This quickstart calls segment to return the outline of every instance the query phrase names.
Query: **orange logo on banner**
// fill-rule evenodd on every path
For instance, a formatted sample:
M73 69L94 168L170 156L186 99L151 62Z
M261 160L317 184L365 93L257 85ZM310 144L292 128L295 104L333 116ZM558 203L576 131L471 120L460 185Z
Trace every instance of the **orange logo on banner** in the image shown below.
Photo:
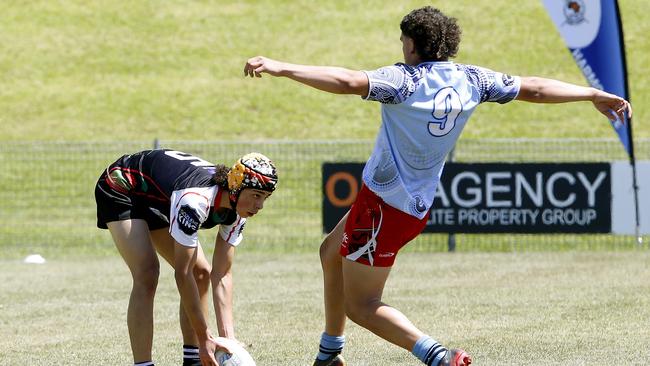
M340 207L348 207L352 205L357 196L359 183L357 179L351 174L347 172L336 172L329 177L326 183L326 196L333 206ZM338 198L335 192L335 186L339 181L343 181L349 185L349 193L346 197Z

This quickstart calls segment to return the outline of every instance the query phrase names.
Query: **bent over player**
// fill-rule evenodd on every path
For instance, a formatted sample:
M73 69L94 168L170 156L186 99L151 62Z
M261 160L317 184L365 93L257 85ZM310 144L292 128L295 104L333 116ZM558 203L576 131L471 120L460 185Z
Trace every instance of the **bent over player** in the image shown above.
M274 164L264 155L257 153L246 154L230 169L223 165L216 165L186 153L170 150L148 150L121 157L107 168L98 180L95 191L97 206L98 227L109 230L117 248L130 270L133 282L128 309L127 321L135 366L152 366L153 302L159 274L159 262L156 252L172 265L181 299L180 322L183 338L184 365L218 365L213 355L216 349L229 350L225 343L212 336L207 324L209 286L212 281L214 303L220 337L235 338L232 309L232 280L231 267L236 246L242 241L242 232L247 219L257 214L276 187L278 179ZM220 225L216 238L211 270L198 239L198 230L212 228Z
M437 9L428 6L409 12L400 23L404 62L370 71L359 71L336 67L296 65L258 56L247 60L244 71L246 76L259 77L264 73L274 76L283 76L323 91L339 94L356 94L367 100L381 102L381 125L373 151L363 170L363 185L352 207L322 243L320 250L324 279L325 327L314 366L338 366L346 364L340 355L345 339L343 334L346 316L382 338L411 352L425 364L432 366L465 366L471 363L471 357L463 350L446 348L413 325L400 311L381 301L386 281L399 249L423 231L447 154L453 148L470 116L478 105L485 102L506 103L516 99L535 103L557 103L579 101L589 101L608 118L622 118L625 112L632 113L629 103L620 97L598 90L544 78L511 76L480 67L449 62L458 52L461 32L456 20L445 15Z

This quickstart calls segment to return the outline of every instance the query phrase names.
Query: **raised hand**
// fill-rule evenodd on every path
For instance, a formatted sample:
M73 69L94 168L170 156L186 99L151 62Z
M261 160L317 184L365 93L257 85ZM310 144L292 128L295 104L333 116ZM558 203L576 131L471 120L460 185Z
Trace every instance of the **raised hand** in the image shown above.
M278 76L282 69L282 63L262 56L256 56L248 60L245 66L244 71L245 76L256 77L261 77L263 73L267 73L274 76Z
M630 103L624 99L615 95L601 91L599 91L595 96L592 101L595 107L610 120L614 120L614 113L621 121L625 122L625 114L627 111L627 117L632 118L632 108Z

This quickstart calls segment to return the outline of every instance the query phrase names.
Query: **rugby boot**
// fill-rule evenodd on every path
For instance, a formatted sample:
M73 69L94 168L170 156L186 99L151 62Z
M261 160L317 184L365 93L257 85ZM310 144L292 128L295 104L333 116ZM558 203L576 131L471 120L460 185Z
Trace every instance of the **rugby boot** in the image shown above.
M345 360L343 358L340 354L336 354L338 355L333 355L328 358L325 360L320 360L316 359L313 365L314 366L345 366L346 364Z
M465 351L461 349L451 349L447 351L447 352L444 358L440 361L439 366L467 366L471 365L472 361L471 357Z

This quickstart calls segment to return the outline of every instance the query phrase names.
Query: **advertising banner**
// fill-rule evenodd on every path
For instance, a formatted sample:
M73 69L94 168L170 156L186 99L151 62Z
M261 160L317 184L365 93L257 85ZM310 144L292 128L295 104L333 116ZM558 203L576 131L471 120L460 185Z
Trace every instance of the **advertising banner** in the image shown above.
M500 163L447 163L436 193L436 197L424 232L463 233L606 233L611 231L611 172L609 163L524 163L520 164ZM361 185L362 163L324 163L323 168L323 230L329 232L352 204Z

